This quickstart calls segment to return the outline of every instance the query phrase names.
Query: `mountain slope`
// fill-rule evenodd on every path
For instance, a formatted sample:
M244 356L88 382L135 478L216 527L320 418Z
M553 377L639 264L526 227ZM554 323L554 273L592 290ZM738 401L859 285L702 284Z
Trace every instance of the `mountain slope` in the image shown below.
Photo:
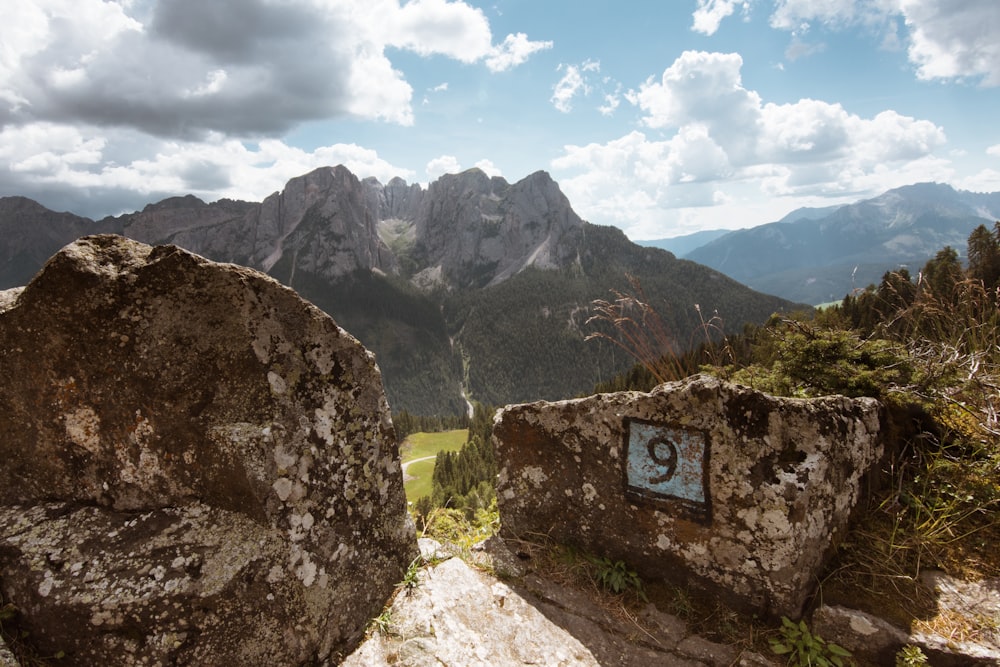
M70 213L57 213L46 208L34 201L23 197L2 197L0 201L0 289L26 284L52 255L69 242L81 236L99 233L120 233L120 226L113 221L96 222Z
M131 214L95 222L74 218L71 224L54 214L50 225L42 208L35 225L51 232L46 256L83 233L113 230L149 244L173 243L214 260L239 263L270 273L327 312L377 355L391 407L417 414L459 413L465 409L465 396L492 404L541 399L557 399L591 391L594 385L631 366L633 361L607 342L585 341L592 300L611 298L609 289L628 289L626 274L634 275L685 347L698 327L697 303L707 314L717 310L734 331L748 321L761 321L792 303L753 292L713 270L631 242L619 230L588 224L578 217L556 183L543 171L512 184L476 169L440 178L425 189L396 178L384 185L373 179L359 180L344 167L322 168L290 180L284 189L259 203L224 200L209 204L190 196L167 199ZM0 245L23 274L43 251L4 245ZM0 199L0 213L27 205Z
M954 190L950 186L924 183L891 190L878 197L827 211L823 209L804 210L799 217L786 216L785 220L727 234L689 253L689 259L712 267L754 288L798 301L817 303L841 298L854 288L878 282L884 272L905 265L918 269L942 247L949 245L963 253L969 233L980 224L992 225L1000 216L1000 193L982 194Z

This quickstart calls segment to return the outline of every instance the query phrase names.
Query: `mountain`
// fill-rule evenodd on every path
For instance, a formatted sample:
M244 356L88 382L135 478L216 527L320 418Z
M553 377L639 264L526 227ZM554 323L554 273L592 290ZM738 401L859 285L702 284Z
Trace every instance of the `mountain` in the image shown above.
M172 243L214 260L241 264L269 273L326 311L377 355L391 408L422 415L464 412L467 397L489 404L563 398L591 391L594 385L632 366L633 360L607 341L586 341L593 300L613 298L609 289L628 290L627 274L639 278L648 297L684 347L698 340L701 313L718 312L732 332L794 306L785 300L755 292L708 267L675 258L670 253L633 244L616 228L593 225L580 219L556 183L543 171L512 184L476 169L442 177L425 188L396 178L383 185L375 179L360 180L344 167L321 168L292 180L260 203L226 200L207 204L194 196L176 197L146 206L144 210L96 222L48 210L21 198L0 199L0 256L8 257L0 289L25 283L57 248L86 233L114 232L151 244Z
M964 255L968 236L980 223L991 227L1000 216L1000 193L982 194L956 190L944 184L923 183L891 190L877 197L832 209L800 209L780 221L729 233L690 252L686 258L714 268L755 289L796 301L816 304L838 299L855 289L879 282L884 272L904 266L917 271L946 244Z
M648 247L653 247L662 249L672 253L677 257L682 258L692 251L730 232L730 230L718 229L716 230L704 230L685 235L669 238L637 241L638 244Z
M83 235L98 233L116 233L119 228L116 224L103 221L99 223L70 213L57 213L46 208L34 201L23 197L1 197L0 202L0 289L26 284L52 255L69 242Z

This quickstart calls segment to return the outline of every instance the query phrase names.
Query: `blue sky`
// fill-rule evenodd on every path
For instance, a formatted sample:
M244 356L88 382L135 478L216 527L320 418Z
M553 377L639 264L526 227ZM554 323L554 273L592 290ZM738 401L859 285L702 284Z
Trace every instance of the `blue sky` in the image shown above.
M52 208L94 217L134 210L168 196L192 193L210 202L224 196L259 201L293 177L320 166L343 163L359 176L427 183L441 174L476 167L514 182L539 169L551 172L581 216L594 223L619 225L633 239L665 238L708 228L740 228L776 220L797 207L846 203L913 182L936 181L973 191L1000 191L1000 4L995 0L659 0L611 3L552 0L120 0L21 0L5 10L0 41L0 195L27 195Z

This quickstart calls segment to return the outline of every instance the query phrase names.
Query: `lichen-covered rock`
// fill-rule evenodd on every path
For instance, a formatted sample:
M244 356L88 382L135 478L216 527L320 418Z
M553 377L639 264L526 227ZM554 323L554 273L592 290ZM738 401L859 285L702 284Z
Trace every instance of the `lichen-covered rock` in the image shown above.
M845 648L856 658L864 658L875 664L893 664L896 653L907 643L907 634L885 620L864 612L836 605L820 605L812 615L811 628L814 633Z
M84 238L57 253L29 285L0 306L0 581L43 650L65 651L71 664L297 664L327 660L347 652L359 641L369 618L378 613L416 551L412 525L407 518L398 453L378 369L371 354L323 313L262 273L232 265L216 264L172 246L152 247L111 235Z
M776 398L706 376L697 376L661 386L650 393L622 392L569 401L508 406L497 414L493 435L499 470L497 492L503 530L507 536L543 535L625 563L645 577L700 584L722 596L728 603L768 614L798 616L838 533L843 532L862 491L862 480L881 455L880 426L881 407L875 400L834 397L807 400Z

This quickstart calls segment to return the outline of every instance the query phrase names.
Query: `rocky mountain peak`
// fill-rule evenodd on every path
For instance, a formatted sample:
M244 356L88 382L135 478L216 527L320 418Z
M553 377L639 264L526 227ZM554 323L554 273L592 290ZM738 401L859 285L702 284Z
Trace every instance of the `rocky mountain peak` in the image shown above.
M415 256L426 268L417 281L432 274L448 284L479 287L501 282L527 267L554 268L565 266L575 260L582 235L583 222L575 213L558 187L545 172L538 172L512 185L500 177L491 178L478 168L463 173L444 176L430 186L417 220Z
M376 216L379 221L392 220L400 220L412 223L415 219L425 192L419 184L409 184L403 179L399 177L392 178L386 185L382 185L376 178L368 177L362 182L364 186L367 205Z
M149 204L143 208L143 212L148 212L162 210L185 209L202 208L208 205L204 201L193 195L189 194L184 196L172 197L163 200L159 202Z

